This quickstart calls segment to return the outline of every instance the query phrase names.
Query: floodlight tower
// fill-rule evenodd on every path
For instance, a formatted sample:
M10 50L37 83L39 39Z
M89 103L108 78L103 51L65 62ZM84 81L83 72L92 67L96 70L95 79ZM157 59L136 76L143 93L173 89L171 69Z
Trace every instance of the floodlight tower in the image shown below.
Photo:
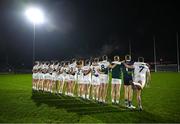
M42 24L44 21L44 15L42 11L43 10L39 10L41 9L30 7L32 8L28 8L25 13L27 17L29 20L30 21L33 23L33 64L35 61L35 46L36 34L35 33L36 29L36 25L38 24Z

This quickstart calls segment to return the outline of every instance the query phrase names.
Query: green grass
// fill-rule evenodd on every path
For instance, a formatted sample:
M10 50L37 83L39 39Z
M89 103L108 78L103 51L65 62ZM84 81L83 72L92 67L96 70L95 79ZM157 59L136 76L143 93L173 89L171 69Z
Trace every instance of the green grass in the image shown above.
M88 101L78 98L74 98L66 96L60 96L47 93L32 92L31 87L31 74L5 75L0 75L0 122L31 122L29 123L38 122L60 122L64 123L69 122L73 123L84 122L106 123L127 122L180 122L180 73L152 73L152 82L149 88L144 89L142 98L143 102L144 109L142 112L136 111L132 111L125 109L121 106L100 104L96 103L92 101ZM120 97L123 98L123 92ZM135 106L136 104L135 100L134 102Z

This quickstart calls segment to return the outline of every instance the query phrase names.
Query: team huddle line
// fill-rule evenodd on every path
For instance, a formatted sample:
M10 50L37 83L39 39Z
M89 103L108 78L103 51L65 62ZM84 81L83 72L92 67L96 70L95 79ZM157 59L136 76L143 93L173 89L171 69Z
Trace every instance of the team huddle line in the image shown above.
M140 57L138 58L138 62L133 62L130 55L126 55L125 60L121 61L120 60L119 56L114 56L114 60L111 62L108 61L108 57L104 56L101 58L95 58L92 60L84 60L82 59L78 60L74 59L71 61L64 61L60 62L56 61L47 62L49 61L44 62L36 61L33 67L33 90L40 90L55 93L66 94L64 95L83 97L81 98L95 100L100 102L107 103L107 97L109 86L110 88L111 99L112 103L120 104L120 98L121 88L122 82L124 85L124 92L125 106L128 108L135 108L132 103L133 90L136 90L138 106L139 110L142 110L141 98L141 94L142 90L146 84L150 81L150 72L148 64L144 62L144 58Z

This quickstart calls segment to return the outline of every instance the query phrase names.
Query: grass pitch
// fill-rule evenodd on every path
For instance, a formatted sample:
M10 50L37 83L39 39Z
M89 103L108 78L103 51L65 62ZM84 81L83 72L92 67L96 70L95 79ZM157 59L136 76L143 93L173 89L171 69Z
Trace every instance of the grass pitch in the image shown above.
M91 101L87 101L82 99L65 96L46 93L32 92L31 87L31 75L29 74L0 75L0 122L31 122L29 123L38 122L50 122L69 123L67 122L76 123L81 122L92 123L109 123L132 122L180 122L180 73L152 73L152 82L149 88L144 88L142 99L144 111L140 112L135 110L133 111L126 109L121 106L113 105L101 104ZM120 97L123 98L123 92ZM132 102L136 105L136 101Z

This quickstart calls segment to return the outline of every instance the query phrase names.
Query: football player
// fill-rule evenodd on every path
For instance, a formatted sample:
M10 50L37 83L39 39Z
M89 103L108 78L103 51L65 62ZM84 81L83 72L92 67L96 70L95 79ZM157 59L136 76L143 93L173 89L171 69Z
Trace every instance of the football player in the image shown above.
M83 98L85 98L89 99L89 88L91 80L91 70L90 61L88 60L85 61L85 66L82 67L83 75Z
M134 110L135 106L132 105L133 89L132 90L133 75L133 69L125 68L127 67L123 66L123 74L124 88L124 92L125 106L128 108L133 108ZM133 60L132 62L131 57L130 55L126 55L125 57L125 61L124 62L128 65L133 65Z
M99 58L95 58L93 62L92 61L91 69L92 81L91 79L92 83L91 81L92 87L92 98L96 100L98 100L99 92L99 88L100 84L99 75L100 75L98 69L99 71L99 66L98 61L99 63Z
M32 87L35 91L37 88L38 74L38 67L40 63L39 61L36 61L34 64L32 71L33 73L32 79L33 77L32 83Z
M120 92L122 80L121 75L122 77L122 64L121 64L119 56L114 56L114 61L112 63L110 67L112 68L112 85L111 89L112 101L114 103L119 103L120 97Z
M100 62L99 63L100 68L99 66L100 79L100 83L99 98L100 102L105 102L107 91L107 90L109 79L108 71L109 69L108 70L110 63L108 62L108 58L105 54L102 58L102 61Z
M149 82L151 78L149 67L147 65L149 64L144 63L144 59L143 57L139 57L138 60L138 62L136 62L132 65L127 65L125 62L124 64L127 68L131 68L134 69L134 77L133 84L137 92L137 97L138 107L141 112L142 110L141 95L141 93L146 83L150 83Z

